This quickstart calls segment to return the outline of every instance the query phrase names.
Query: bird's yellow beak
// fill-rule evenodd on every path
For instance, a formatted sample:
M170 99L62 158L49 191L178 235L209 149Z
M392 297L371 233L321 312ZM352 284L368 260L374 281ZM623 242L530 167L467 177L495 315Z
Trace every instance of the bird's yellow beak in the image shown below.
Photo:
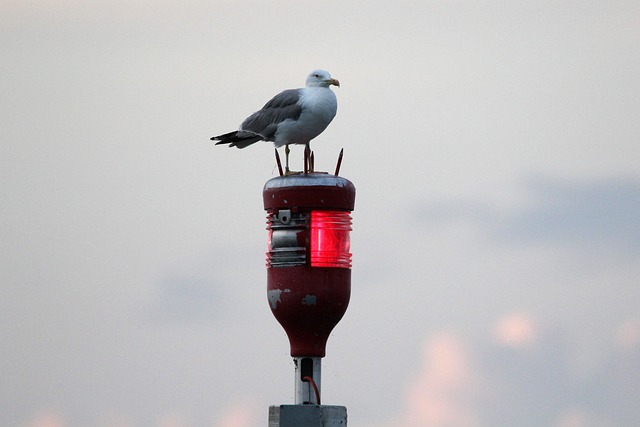
M340 83L337 79L333 79L333 78L329 80L328 81L329 85L334 85L338 87L340 87Z

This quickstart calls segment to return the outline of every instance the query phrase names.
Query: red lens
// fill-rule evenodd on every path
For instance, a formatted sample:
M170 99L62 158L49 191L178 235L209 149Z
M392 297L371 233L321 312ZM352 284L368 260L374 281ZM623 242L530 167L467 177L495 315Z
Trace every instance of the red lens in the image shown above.
M351 224L351 217L349 212L343 211L311 211L310 242L311 267L318 267L351 268L350 238Z

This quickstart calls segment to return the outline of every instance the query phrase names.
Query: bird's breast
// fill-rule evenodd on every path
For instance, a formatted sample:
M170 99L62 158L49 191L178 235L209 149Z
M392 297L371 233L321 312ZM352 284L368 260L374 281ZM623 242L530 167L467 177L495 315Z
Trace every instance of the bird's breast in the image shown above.
M327 88L307 88L304 93L300 101L302 108L300 116L296 119L286 120L279 125L275 137L275 145L278 147L287 144L307 144L325 130L334 117L337 111L337 102L334 92Z
M302 100L303 108L304 113L317 117L319 121L324 122L328 125L335 116L337 111L337 100L333 91L327 88L308 88Z

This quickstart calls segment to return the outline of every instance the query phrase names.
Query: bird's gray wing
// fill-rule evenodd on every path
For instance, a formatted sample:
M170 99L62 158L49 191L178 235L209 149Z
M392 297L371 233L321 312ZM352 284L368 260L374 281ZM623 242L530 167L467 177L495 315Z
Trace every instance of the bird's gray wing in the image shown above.
M301 95L301 89L291 89L281 92L264 105L262 109L254 113L245 120L241 125L237 134L256 134L261 136L264 140L273 141L278 125L286 120L297 120L302 112L302 107L299 102Z

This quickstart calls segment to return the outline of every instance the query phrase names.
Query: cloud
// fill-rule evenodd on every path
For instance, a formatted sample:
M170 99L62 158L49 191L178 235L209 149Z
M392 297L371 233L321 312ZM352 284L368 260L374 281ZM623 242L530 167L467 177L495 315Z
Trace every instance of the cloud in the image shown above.
M217 427L251 427L259 424L257 420L257 417L254 406L247 402L236 402L226 409L224 413L220 417L215 425Z
M205 323L217 320L225 309L225 299L224 287L207 279L201 279L194 277L172 276L161 281L156 288L157 293L149 308L151 320L158 320L162 322L184 324Z
M461 341L456 336L446 333L441 333L428 340L425 344L422 366L419 366L415 381L410 385L407 397L407 408L401 425L408 427L431 427L446 426L469 427L478 425L477 419L469 399L475 381L472 372L467 351Z
M600 427L606 425L611 425L611 420L606 420L599 417L587 410L582 408L568 408L565 412L561 413L552 423L552 427Z
M629 319L620 324L614 332L615 334L615 342L618 347L624 350L632 351L640 349L640 319Z
M43 411L34 417L32 421L27 424L27 427L65 427L68 425L65 419L61 414L54 410L49 409Z
M640 251L640 182L633 180L618 179L571 182L554 179L533 178L521 188L529 202L513 208L506 212L486 201L466 199L424 203L420 211L420 217L427 222L437 224L445 222L461 222L474 224L488 236L506 241L523 243L550 242L570 244L605 244L626 250ZM514 194L514 198L520 200L524 194Z
M539 240L562 240L579 243L608 242L624 248L640 250L640 183L633 181L617 180L569 183L547 180L536 180L530 186L530 190L537 203L528 209L516 213L507 220L504 230L508 235L532 241Z
M571 332L537 321L535 316L525 311L513 311L502 316L495 323L486 325L488 334L475 339L442 331L433 334L425 339L422 358L411 383L406 388L403 411L384 426L431 427L467 427L501 425L571 427L593 427L603 425L635 426L640 415L637 405L640 387L640 322L636 319L629 319L611 330L616 346L600 341L604 353L585 355L584 349L577 345ZM587 369L579 366L585 356L592 360Z
M513 312L500 319L495 325L493 329L493 335L494 339L498 344L509 347L527 347L533 344L537 337L537 328L531 316L523 312Z
M167 413L161 417L158 423L158 427L188 427L191 425L185 417L180 414L176 413Z

